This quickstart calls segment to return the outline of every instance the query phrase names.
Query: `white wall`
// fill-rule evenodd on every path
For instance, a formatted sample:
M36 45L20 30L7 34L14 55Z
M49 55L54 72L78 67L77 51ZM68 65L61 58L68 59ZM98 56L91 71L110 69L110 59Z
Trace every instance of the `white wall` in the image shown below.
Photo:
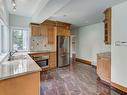
M9 25L12 27L22 27L26 28L29 27L30 21L31 23L31 18L30 17L26 17L12 14L10 14L9 17Z
M127 87L127 46L116 46L115 43L116 41L120 41L120 42L124 41L127 42L127 2L120 4L113 7L112 10L112 46L111 44L112 48L111 46L112 50L111 48L112 58L111 74L111 78L112 82L114 82L123 86Z
M110 47L109 45L105 45L104 42L104 24L102 23L98 23L96 24L87 26L81 27L75 30L73 30L74 32L77 31L76 36L77 34L77 57L80 58L91 61L96 61L96 54L99 53L103 52L110 51ZM96 65L95 63L94 65Z
M1 37L1 43L2 43L0 47L3 52L6 53L9 51L9 13L7 9L7 7L5 3L5 0L0 0L0 28L2 24L3 28L4 29L0 30L2 36Z
M5 0L0 0L0 20L1 18L3 22L7 25L9 24L9 12L7 10L6 3L5 5Z

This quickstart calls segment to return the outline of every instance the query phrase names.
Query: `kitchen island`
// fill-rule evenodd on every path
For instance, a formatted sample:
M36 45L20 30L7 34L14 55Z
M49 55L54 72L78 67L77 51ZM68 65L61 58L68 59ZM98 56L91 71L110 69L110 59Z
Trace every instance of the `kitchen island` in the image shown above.
M30 56L26 53L17 53L15 54L14 55L14 59L10 61L6 61L1 63L0 66L0 95L40 95L40 73L41 69Z

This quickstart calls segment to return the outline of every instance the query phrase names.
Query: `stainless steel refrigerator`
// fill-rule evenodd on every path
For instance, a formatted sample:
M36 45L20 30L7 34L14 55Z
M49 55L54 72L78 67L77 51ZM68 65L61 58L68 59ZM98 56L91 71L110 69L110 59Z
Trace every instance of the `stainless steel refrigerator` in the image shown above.
M70 37L61 36L57 36L57 66L60 67L66 66L70 64Z

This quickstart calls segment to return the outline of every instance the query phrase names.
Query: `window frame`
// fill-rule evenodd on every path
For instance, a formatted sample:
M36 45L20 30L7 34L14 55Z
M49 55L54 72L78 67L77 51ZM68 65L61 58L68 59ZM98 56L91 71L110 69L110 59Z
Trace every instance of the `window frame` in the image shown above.
M16 50L20 52L21 51L21 52L24 51L28 51L29 49L29 28L19 27L11 27L11 50L14 50L13 46L14 42L13 35L14 37L13 32L15 30L22 30L23 32L23 30L27 31L27 34L28 38L27 36L28 42L27 41L28 45L27 43L27 49L26 50Z
M4 21L0 18L0 64L4 60L5 57L7 57L8 53L9 53L9 49L10 48L9 45L11 45L9 44L10 43L9 38L8 38L8 40L5 40L6 37L9 37L10 34L9 34L9 28L8 25L4 23ZM5 28L7 28L7 30ZM7 43L5 43L6 41ZM6 34L6 33L8 33ZM5 44L7 44L5 45ZM8 46L7 46L8 45ZM6 47L5 47L6 46Z

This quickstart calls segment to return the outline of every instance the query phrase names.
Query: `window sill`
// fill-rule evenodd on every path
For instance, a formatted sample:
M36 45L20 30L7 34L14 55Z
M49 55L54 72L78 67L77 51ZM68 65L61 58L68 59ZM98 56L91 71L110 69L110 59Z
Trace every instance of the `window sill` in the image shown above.
M5 54L1 54L0 57L0 62L1 64L3 60L7 57L8 53L3 53Z

